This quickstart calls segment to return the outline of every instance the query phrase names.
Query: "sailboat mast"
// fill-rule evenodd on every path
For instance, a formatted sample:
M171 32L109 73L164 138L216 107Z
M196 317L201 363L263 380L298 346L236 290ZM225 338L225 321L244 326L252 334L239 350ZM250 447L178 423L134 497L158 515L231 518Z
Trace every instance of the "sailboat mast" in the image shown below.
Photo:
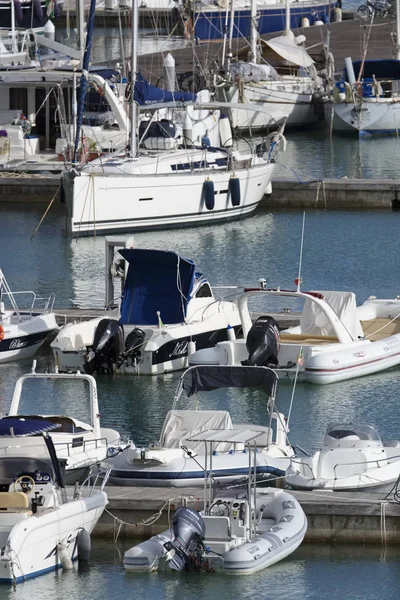
M257 22L257 7L256 0L251 0L251 36L250 40L251 48L251 58L250 62L257 62L257 43L258 39Z
M290 0L286 0L285 5L286 10L285 13L285 35L289 37L291 29L290 24Z
M396 0L395 8L396 10L396 37L395 56L396 60L400 60L400 0Z
M134 98L134 94L137 75L137 65L138 43L138 0L132 0L132 12L131 35L132 35L131 42L131 117L131 127L130 154L132 158L137 155L137 135L136 131L137 121L137 107Z

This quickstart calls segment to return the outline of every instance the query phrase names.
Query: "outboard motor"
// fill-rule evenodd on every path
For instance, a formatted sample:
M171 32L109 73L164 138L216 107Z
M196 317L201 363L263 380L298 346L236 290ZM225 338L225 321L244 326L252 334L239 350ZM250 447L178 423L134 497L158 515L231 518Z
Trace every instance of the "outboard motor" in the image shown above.
M124 358L131 359L132 362L136 362L140 358L141 354L142 347L144 343L146 335L142 329L138 328L134 328L127 336L125 342Z
M118 361L120 354L123 349L123 329L119 322L113 319L106 318L100 321L95 331L93 345L87 348L87 352L85 356L85 371L90 374L94 372L113 372L114 366Z
M173 550L174 552L169 564L172 569L180 571L187 570L200 570L201 566L201 556L203 549L202 543L205 537L205 524L201 515L196 511L187 507L181 507L175 513L172 524L172 528L174 536L173 540L164 544L164 547L169 551Z
M272 317L266 316L260 316L252 326L247 336L246 343L246 347L249 354L248 360L242 361L242 365L278 367L278 356L280 345L280 334L277 322Z

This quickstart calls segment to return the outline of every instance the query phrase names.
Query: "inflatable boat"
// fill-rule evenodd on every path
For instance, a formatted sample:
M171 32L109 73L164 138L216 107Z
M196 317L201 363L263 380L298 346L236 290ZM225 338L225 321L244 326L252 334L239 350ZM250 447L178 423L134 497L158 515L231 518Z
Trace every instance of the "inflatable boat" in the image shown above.
M129 571L154 571L165 565L174 570L211 571L216 570L234 574L252 574L278 562L294 552L303 541L307 528L307 519L298 501L286 491L269 488L264 488L249 496L240 494L224 495L217 497L206 510L199 513L189 507L181 507L176 511L170 529L141 543L127 551L124 556L124 568Z

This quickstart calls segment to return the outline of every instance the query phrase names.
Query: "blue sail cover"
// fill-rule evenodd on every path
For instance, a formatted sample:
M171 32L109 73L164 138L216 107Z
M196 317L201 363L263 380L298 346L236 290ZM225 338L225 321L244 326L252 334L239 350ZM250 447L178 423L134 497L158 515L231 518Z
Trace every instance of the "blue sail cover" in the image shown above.
M26 420L22 418L14 417L6 417L0 420L0 436L4 436L23 437L42 433L56 429L61 425L40 419L30 419Z
M163 324L182 323L185 319L187 306L193 287L195 276L195 266L193 261L182 258L173 252L156 250L140 249L125 249L118 251L129 264L121 306L120 324L153 325L158 325L158 310Z
M189 92L179 92L181 91L170 92L159 88L149 83L139 72L135 83L134 96L134 101L141 106L153 103L172 102L195 102L196 98L196 94Z

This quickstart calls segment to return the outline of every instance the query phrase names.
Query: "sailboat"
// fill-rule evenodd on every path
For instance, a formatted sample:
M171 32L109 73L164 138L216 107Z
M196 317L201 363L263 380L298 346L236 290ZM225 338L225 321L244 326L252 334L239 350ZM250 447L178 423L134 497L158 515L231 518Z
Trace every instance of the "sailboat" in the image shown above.
M190 100L181 93L171 93L169 105L175 108L181 105L181 135L175 131L175 124L169 121L158 123L151 133L151 120L142 135L139 130L139 142L149 138L139 153L137 132L138 114L136 102L138 90L143 86L143 80L137 72L138 8L137 1L132 4L132 60L131 131L129 149L126 155L93 161L81 169L77 169L74 161L70 170L63 174L63 187L70 233L74 236L120 231L170 227L219 222L242 217L254 211L270 184L275 165L274 156L279 147L273 140L269 148L247 149L243 152L232 148L232 136L228 120L223 118L216 105L208 102L210 98L207 91ZM88 70L90 51L92 18L89 22L83 72ZM78 121L75 154L79 144L80 118L78 113ZM84 94L83 75L80 88ZM147 113L151 106L145 102Z
M260 131L284 125L286 127L308 125L325 119L322 101L323 81L318 74L313 60L304 47L305 35L295 37L290 28L290 2L286 0L286 28L284 34L267 41L259 39L257 27L256 0L252 0L252 24L250 42L250 51L247 60L233 63L228 61L224 76L218 75L217 84L217 97L228 102L253 104L264 107L268 113L234 108L229 109L232 125L235 131Z
M400 17L399 0L396 0L396 25L394 53L395 59L377 60L366 59L367 45L364 49L362 60L354 61L349 57L345 58L345 64L342 79L333 86L331 102L326 104L326 117L332 131L352 133L362 136L376 134L398 134L400 125L400 48L399 44L400 34Z

